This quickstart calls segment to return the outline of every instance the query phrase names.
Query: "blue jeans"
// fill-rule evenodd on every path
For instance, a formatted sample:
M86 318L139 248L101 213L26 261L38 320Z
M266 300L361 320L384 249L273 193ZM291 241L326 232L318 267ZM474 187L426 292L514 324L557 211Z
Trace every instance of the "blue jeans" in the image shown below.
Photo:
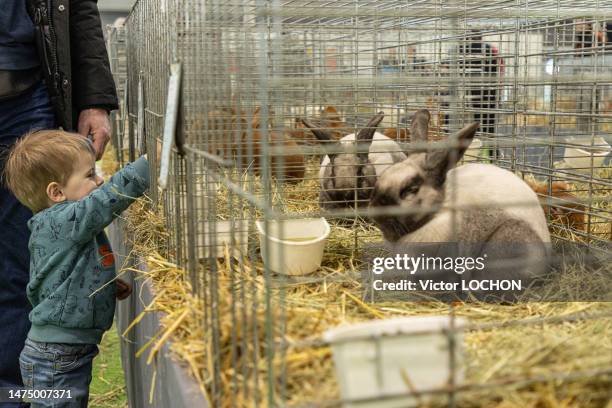
M29 231L26 224L32 213L17 201L11 192L0 182L0 283L0 345L0 387L16 388L22 385L18 357L23 347L30 325L28 314L31 308L25 292L29 277L29 256L28 249ZM56 126L54 114L43 83L21 96L5 101L0 101L0 171L3 167L3 162L8 149L19 136L38 128L52 128ZM0 408L16 408L20 404L0 402Z
M92 377L92 361L98 353L97 345L68 344L54 343L41 343L27 339L23 350L20 355L19 362L25 387L34 389L47 390L70 391L70 400L39 400L31 402L31 408L84 408L88 407L89 387Z

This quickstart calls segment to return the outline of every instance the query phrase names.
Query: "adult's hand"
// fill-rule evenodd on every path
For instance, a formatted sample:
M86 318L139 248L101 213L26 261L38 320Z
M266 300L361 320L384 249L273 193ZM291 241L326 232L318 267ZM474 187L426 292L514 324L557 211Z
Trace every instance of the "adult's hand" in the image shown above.
M96 160L101 159L107 144L110 140L111 134L111 129L109 116L106 110L98 108L91 108L80 111L78 122L78 133L84 136L92 135L93 146L96 153Z

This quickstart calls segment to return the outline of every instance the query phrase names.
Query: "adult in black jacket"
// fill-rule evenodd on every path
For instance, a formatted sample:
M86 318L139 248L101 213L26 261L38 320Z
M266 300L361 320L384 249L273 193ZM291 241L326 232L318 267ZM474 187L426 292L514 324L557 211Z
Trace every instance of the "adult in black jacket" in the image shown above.
M84 135L91 134L99 159L110 137L110 124L108 120L108 111L116 109L118 105L114 81L111 74L97 7L97 0L28 0L30 13L37 31L36 35L45 78L59 126L69 130L75 130Z
M5 154L18 137L36 128L61 127L91 136L98 156L101 156L110 137L109 111L117 107L115 87L110 71L96 0L3 0L0 9L0 171ZM26 224L31 215L0 182L0 375L0 387L17 388L22 386L19 358L30 325L28 315L30 308L25 289L29 278L28 229ZM0 408L15 408L21 404L0 402Z

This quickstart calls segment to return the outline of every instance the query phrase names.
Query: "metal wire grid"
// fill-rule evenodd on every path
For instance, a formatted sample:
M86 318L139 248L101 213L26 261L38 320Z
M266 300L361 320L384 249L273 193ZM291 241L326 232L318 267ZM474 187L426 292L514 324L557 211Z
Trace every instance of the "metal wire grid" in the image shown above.
M207 15L206 41L190 41L203 29L196 18L185 18L185 60L192 56L198 65L198 53L207 52L216 61L204 71L195 73L198 83L185 89L196 94L207 79L224 84L203 91L194 101L208 105L186 132L192 142L209 145L204 150L217 153L238 148L248 163L263 152L246 153L248 142L241 138L262 98L266 98L274 116L267 118L275 131L287 131L298 116L309 116L326 106L323 101L331 101L343 113L347 134L364 124L377 107L387 112L386 126L395 127L398 133L407 128L407 117L413 110L429 105L435 112L434 125L440 139L472 119L482 121L480 137L490 150L500 154L495 159L501 166L532 174L552 186L554 181L565 180L587 184L589 192L605 192L611 185L596 174L605 165L597 160L590 166L570 165L561 170L554 167L566 148L585 147L600 151L608 148L601 140L609 139L610 115L604 111L610 91L609 53L603 44L587 47L580 41L580 52L551 42L551 25L567 34L568 19L523 17L577 13L566 4L547 3L525 6L520 13L507 10L508 3L494 4L478 11L488 20L465 18L460 22L444 8L426 7L432 17L417 19L407 17L404 3L385 5L359 2L358 14L342 16L342 3L282 3L276 12L254 11L233 3L213 6ZM243 30L244 24L257 23L257 15L278 14L283 27L289 27L290 34L267 38L273 70L266 81L271 90L257 98L257 55L251 51L257 44L253 37L255 26ZM495 58L465 55L472 45L471 34L477 28L483 42L497 47ZM571 231L597 243L608 240L606 233L589 228ZM217 129L216 139L208 136L202 143L189 136L203 127ZM595 219L586 211L587 224L605 225L610 222L609 213ZM581 19L571 27L586 25L605 27L605 20ZM247 121L232 124L230 109L243 111ZM322 9L338 17L295 17L303 14L319 16ZM226 128L234 130L232 147L228 147ZM491 18L502 9L514 18ZM479 3L465 5L464 14L468 15ZM217 124L212 123L211 115L217 115ZM238 31L228 25L232 23L239 25ZM215 21L229 24L217 27ZM235 65L240 52L240 66ZM224 69L235 69L232 75ZM382 17L370 17L378 12ZM234 89L239 81L241 89Z
M122 25L109 25L107 28L107 47L111 69L115 82L120 105L125 103L127 80L127 59L126 48L125 27ZM126 109L119 109L111 113L111 118L113 141L113 145L116 146L117 153L116 158L118 163L123 164L122 158L120 153L129 142L126 133L127 126L124 116Z
M285 344L278 343L274 334L282 333L286 324L285 292L274 287L281 279L264 266L262 272L244 265L260 264L255 245L242 252L241 234L253 235L255 218L273 220L280 216L299 216L316 206L317 168L323 148L295 119L308 118L322 128L344 135L359 130L378 109L387 114L382 129L394 129L400 142L408 142L409 116L416 109L428 107L432 113L431 140L443 140L460 126L475 119L485 122L478 135L484 146L470 159L494 163L521 173L532 173L545 187L542 196L553 199L553 182L566 181L573 184L572 194L589 193L581 202L576 196L552 205L584 213L587 226L570 225L554 218L559 238L569 239L565 231L582 237L589 246L604 248L611 238L604 228L611 220L608 204L593 208L610 191L609 166L593 154L605 148L597 137L610 141L612 117L608 109L612 77L608 45L597 39L596 30L606 29L609 7L593 2L473 2L449 3L302 1L194 1L180 2L140 0L128 18L128 44L130 132L134 151L139 79L143 84L146 135L150 153L162 134L169 62L180 61L183 67L181 132L187 141L185 158L173 155L170 188L160 196L172 240L167 255L189 268L191 284L205 302L206 339L211 345L210 391L215 405L239 406L238 394L269 405L282 405L287 391L283 388ZM237 251L238 262L230 266L230 277L221 275L214 253L224 240L224 228L229 228L228 252ZM308 169L298 188L287 182L287 163L293 153L303 156ZM564 152L569 146L586 150L590 164L557 166L558 159L573 159ZM223 385L221 358L230 353L234 374L230 394ZM275 149L273 134L289 135L298 144ZM475 42L495 46L495 53L467 53ZM258 299L254 281L263 272L267 297ZM355 231L353 252L357 253L370 232ZM231 316L219 314L223 294L231 297ZM229 350L221 345L229 317L232 339ZM266 345L265 363L257 353L244 358L260 342ZM357 209L326 212L329 216L359 214ZM328 105L336 108L339 117L324 116ZM259 371L261 364L266 365L266 377ZM250 388L249 382L266 386Z
M143 1L135 4L126 22L128 78L127 98L129 141L128 151L131 160L143 153L145 143L151 165L150 179L156 184L159 173L158 147L163 132L167 90L167 79L169 75L169 64L173 61L171 39L168 33L175 32L175 19L171 14L170 3ZM181 170L181 162L172 155L171 166L171 180L167 194L157 197L158 188L150 189L151 199L163 208L170 239L163 255L173 259L184 259L186 253L185 249L182 224L186 218L185 201L185 183L181 181L184 174ZM145 119L139 129L139 114ZM143 141L139 132L143 132L147 137Z

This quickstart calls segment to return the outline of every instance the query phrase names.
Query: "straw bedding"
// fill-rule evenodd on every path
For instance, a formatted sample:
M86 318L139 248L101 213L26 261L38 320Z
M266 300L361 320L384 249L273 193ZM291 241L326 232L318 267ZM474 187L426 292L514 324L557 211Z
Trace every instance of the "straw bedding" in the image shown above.
M591 302L497 305L477 303L447 305L439 302L398 302L366 304L361 300L362 290L358 281L359 255L352 250L356 238L360 243L381 241L377 229L361 221L353 226L334 225L327 245L322 268L308 281L296 283L275 279L266 286L260 258L245 259L240 266L227 255L216 263L218 280L219 354L213 355L213 332L205 324L203 300L193 295L185 271L163 258L168 239L161 211L151 211L147 200L139 200L129 211L127 218L136 254L147 264L148 272L141 272L141 278L153 280L156 293L155 301L145 310L163 312L162 328L159 334L140 351L141 357L151 359L169 339L175 356L186 363L197 382L211 395L212 377L215 367L220 371L223 397L216 401L221 406L254 406L256 400L267 405L269 392L266 380L271 367L277 405L297 405L335 400L340 397L330 349L317 341L322 332L337 325L373 319L406 316L448 314L451 307L456 315L467 317L471 323L501 323L530 318L574 316L612 312L612 304ZM467 331L464 340L464 369L466 382L480 384L504 383L514 379L561 375L579 370L612 368L612 319L601 318ZM612 374L570 379L559 379L459 394L458 405L470 407L605 407L612 397ZM285 200L278 206L305 212L316 211L316 177L298 184L281 186ZM555 290L570 292L593 289L585 285L579 266L570 265L564 281L556 282ZM593 272L593 285L610 280L610 268L605 266ZM246 207L235 206L236 214L218 212L223 217L252 214ZM268 337L275 339L276 353L269 360ZM220 193L218 209L226 208L227 194ZM200 277L210 274L211 265L201 264ZM266 318L275 321L272 332L266 333ZM436 401L424 402L422 406L437 406ZM265 313L266 298L270 300L269 314ZM312 167L308 175L317 174Z

